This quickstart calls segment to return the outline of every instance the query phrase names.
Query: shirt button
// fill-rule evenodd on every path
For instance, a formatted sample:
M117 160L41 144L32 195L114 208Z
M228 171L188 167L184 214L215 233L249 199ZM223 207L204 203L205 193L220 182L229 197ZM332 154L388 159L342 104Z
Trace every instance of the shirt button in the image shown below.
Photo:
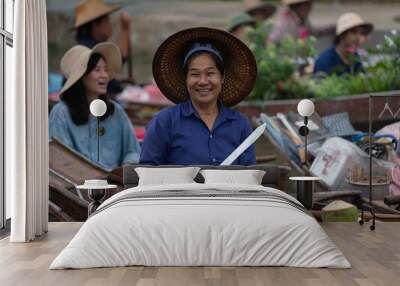
M216 158L212 158L212 161L215 162L217 161Z
M209 137L211 140L213 137L213 135L211 133Z

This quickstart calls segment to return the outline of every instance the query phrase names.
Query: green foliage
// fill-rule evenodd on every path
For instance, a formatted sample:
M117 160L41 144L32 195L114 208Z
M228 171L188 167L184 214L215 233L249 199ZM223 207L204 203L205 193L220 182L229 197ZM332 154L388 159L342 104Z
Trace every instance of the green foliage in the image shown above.
M314 47L315 39L311 37L307 40L296 40L291 37L287 38L279 44L266 44L266 40L272 27L272 23L268 22L267 23L249 31L247 35L246 41L254 54L258 65L258 75L255 87L250 95L249 99L256 100L264 100L288 98L301 98L307 96L309 92L307 84L303 83L296 79L295 75L300 66L305 63L307 58L315 55L315 51Z
M280 44L266 44L266 40L271 29L271 24L269 23L250 31L247 35L247 42L250 48L253 52L256 58L258 66L258 76L255 87L249 97L249 100L266 100L277 99L308 98L312 97L321 98L327 98L347 95L396 90L400 89L400 35L397 31L393 30L390 34L385 36L385 41L369 52L379 58L374 64L369 66L364 73L355 75L347 74L339 76L335 75L331 75L324 78L317 78L309 76L305 76L299 77L299 71L306 63L306 59L315 56L316 52L314 47L315 39L311 37L307 40L298 40L288 37Z

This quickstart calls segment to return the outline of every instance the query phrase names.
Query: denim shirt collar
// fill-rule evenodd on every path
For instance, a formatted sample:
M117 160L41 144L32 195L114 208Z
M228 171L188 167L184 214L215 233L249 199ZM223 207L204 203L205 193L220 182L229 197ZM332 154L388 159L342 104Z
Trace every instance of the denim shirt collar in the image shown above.
M218 105L219 111L218 117L220 117L224 119L231 119L231 120L236 118L234 111L226 107L221 103L223 102L218 101ZM190 99L182 103L182 115L186 117L190 117L190 116L194 115L198 117L198 114L192 103Z

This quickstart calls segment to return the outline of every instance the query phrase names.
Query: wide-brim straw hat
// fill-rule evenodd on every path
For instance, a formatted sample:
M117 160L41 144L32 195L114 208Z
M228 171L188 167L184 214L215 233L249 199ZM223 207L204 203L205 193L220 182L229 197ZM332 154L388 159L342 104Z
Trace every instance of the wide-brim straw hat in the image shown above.
M243 3L243 7L245 12L251 15L252 14L258 11L260 11L264 13L266 17L267 18L268 18L273 15L276 11L276 7L274 4L258 1L260 0L245 0Z
M92 54L97 53L101 54L104 58L107 65L107 69L110 80L121 70L122 62L121 54L119 48L113 43L108 42L104 42L96 45L91 49L81 45L77 45L68 50L63 57L60 64L61 70L66 79L63 87L60 92L60 96L67 90L83 76L86 72L89 59Z
M365 29L364 32L366 35L372 32L374 26L370 23L364 21L358 14L349 12L351 13L346 13L342 15L338 18L336 29L336 36L340 36L340 35L349 30L356 27L362 27Z
M90 22L100 17L104 16L113 12L121 8L120 6L115 6L106 4L101 0L87 0L82 2L81 2L75 6L75 19L74 28L77 28Z
M288 5L297 4L304 2L310 2L314 0L282 0L282 4L284 5Z
M157 50L154 57L152 66L153 76L159 88L164 95L174 103L179 103L188 99L189 97L183 72L183 63L185 54L194 42L210 42L221 53L224 63L224 81L219 98L225 106L232 106L243 100L251 91L255 83L257 72L257 66L254 56L248 47L240 40L231 34L225 31L217 29L204 27L196 27L183 30L174 34L165 40Z

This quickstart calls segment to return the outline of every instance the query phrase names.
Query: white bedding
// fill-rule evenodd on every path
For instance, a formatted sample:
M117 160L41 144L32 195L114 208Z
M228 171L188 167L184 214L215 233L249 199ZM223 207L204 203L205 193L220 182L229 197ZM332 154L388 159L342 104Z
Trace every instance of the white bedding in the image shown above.
M300 208L285 202L284 197L289 202L300 204L292 197L278 190L261 186L230 184L193 184L135 187L119 193L110 198L99 207L98 213L89 218L69 244L56 258L49 269L106 267L134 265L157 266L192 266L196 265L233 266L280 266L350 268L350 264L326 234L315 219L304 212ZM169 190L178 190L205 193L209 191L238 191L245 190L264 191L271 199L229 196L225 197L193 197L187 196L167 198L145 198L120 200L130 195L145 194L137 192L156 191L164 192Z

